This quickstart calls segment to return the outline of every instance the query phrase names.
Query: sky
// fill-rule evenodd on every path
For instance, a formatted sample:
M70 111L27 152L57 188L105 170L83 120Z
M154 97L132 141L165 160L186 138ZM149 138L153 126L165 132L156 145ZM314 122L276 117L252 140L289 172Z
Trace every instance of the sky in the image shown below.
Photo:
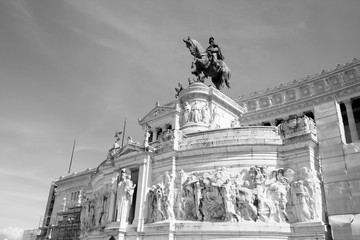
M67 174L74 140L76 139L72 173L95 167L104 160L114 141L114 132L122 129L126 117L126 136L131 136L134 141L143 141L138 121L154 107L156 101L165 104L174 100L177 82L187 86L187 78L192 77L190 67L193 58L182 40L190 36L206 48L211 34L221 47L226 63L232 71L231 89L223 89L224 93L231 97L235 97L272 87L330 69L360 56L359 38L360 1L356 0L230 0L226 1L206 0L189 1L157 0L149 1L99 0L0 0L0 192L0 239L19 239L23 229L37 228L44 213L51 180Z

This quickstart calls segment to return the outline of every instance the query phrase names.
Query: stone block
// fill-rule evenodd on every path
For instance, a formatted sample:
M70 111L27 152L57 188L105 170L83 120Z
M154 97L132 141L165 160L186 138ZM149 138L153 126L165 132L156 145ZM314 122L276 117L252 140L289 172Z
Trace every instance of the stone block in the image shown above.
M359 213L360 213L360 180L350 180L350 188L352 200L353 208L354 208L354 212ZM359 223L360 225L360 222Z
M342 145L334 145L330 146L324 145L319 148L320 157L321 156L324 162L326 162L328 158L332 158L338 156L344 156Z
M351 223L353 221L354 217L351 213L351 215L347 215L343 214L344 215L333 216L329 216L329 222L331 226L332 235L333 239L341 239L345 240L349 239L356 239L353 237Z
M356 214L355 216L354 214L354 219L351 225L352 229L352 233L354 237L354 239L360 239L360 214ZM358 210L357 212L359 212Z
M346 154L345 159L347 170L348 178L350 179L359 180L360 178L360 163L359 158L360 160L360 155L359 153L357 154L353 154L347 155Z
M317 127L317 132L318 140L320 141L329 138L334 138L337 136L341 138L341 133L340 129L339 124L338 122L332 122L334 123L325 124Z
M345 154L347 154L360 153L360 142L356 142L354 143L344 144L344 150Z
M319 145L320 149L321 152L321 148L325 146L330 146L341 145L342 147L343 142L341 138L337 137L333 138L328 138L321 141L319 141Z
M337 112L334 112L330 113L328 114L330 115L324 116L316 120L316 124L321 128L328 125L333 125L339 122L339 119L336 113Z
M348 214L349 214L353 212L351 199L350 196L350 191L349 186L347 182L343 181L344 182L329 183L325 183L325 194L326 198L327 208L329 215Z
M343 162L344 164L345 160L345 157L342 155L339 156L329 157L325 159L320 160L322 161L322 164L330 164L336 162Z
M297 223L291 224L292 234L290 239L293 240L297 240L318 239L318 240L322 239L326 239L326 235L329 235L327 231L326 225L322 222L301 222Z
M314 106L315 118L318 126L318 120L325 117L332 115L333 115L334 112L337 112L336 107L336 103L334 102L328 102L324 103L317 105Z
M343 181L347 179L346 174L346 172L343 163L335 163L337 162L330 164L323 164L323 178L325 183L330 183L339 181Z

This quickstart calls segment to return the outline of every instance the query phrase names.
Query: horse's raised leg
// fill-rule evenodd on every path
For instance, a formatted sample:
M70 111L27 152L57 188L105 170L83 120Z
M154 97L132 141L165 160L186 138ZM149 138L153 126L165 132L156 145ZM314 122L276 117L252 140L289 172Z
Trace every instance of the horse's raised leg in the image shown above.
M230 77L230 72L224 71L223 71L221 76L222 80L222 82L226 82L225 83L228 88L229 89L230 89L230 85L229 81Z

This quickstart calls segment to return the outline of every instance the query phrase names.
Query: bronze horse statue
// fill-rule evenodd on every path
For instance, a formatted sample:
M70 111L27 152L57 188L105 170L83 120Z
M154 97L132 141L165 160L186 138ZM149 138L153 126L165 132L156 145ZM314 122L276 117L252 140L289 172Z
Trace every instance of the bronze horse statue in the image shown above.
M195 70L191 73L198 77L198 81L202 81L203 83L203 78L200 77L200 74L203 73L205 78L211 77L213 83L218 90L221 90L224 86L224 82L229 89L230 85L229 81L231 77L231 72L227 65L221 60L217 60L216 65L208 54L197 41L188 37L187 41L183 39L186 44L186 47L189 48L190 52L194 57L194 60L191 66L195 66Z

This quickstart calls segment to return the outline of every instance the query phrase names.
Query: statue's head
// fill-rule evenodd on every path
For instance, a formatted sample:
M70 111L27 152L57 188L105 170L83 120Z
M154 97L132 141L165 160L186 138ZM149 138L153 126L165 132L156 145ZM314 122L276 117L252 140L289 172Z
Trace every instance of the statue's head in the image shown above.
M209 40L209 44L215 43L214 42L214 37L212 36L210 36Z

